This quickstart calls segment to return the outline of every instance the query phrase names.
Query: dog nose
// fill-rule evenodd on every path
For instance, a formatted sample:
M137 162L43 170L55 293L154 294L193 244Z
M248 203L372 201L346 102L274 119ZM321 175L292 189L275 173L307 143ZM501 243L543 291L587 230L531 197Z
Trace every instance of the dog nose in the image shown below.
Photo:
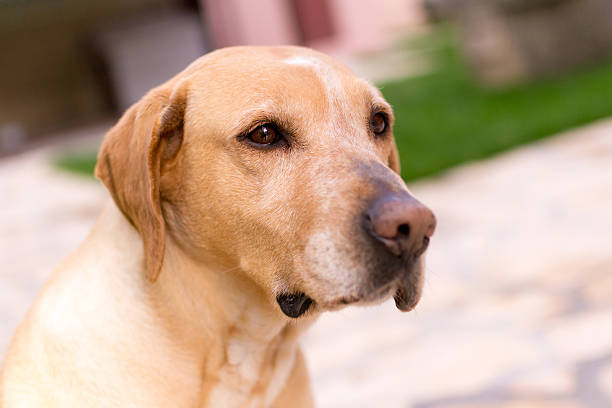
M416 258L424 253L434 232L436 225L436 219L433 212L405 191L400 193L386 193L375 199L368 209L364 212L364 226L370 235L384 244L391 253L397 256L404 254Z

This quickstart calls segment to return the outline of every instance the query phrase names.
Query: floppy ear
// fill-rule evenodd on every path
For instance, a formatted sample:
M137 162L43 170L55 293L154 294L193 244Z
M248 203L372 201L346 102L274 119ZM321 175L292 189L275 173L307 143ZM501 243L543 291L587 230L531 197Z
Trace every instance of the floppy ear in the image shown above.
M165 164L171 161L179 152L183 137L183 121L186 104L186 85L183 81L177 85L171 93L168 87L162 86L151 91L140 101L128 109L116 125L106 134L98 155L95 176L102 181L110 192L117 206L140 234L143 243L145 259L145 268L148 279L153 282L157 279L162 267L165 248L165 225L160 202L160 178Z
M389 157L389 167L401 176L400 161L398 150L394 139L392 143L391 151Z

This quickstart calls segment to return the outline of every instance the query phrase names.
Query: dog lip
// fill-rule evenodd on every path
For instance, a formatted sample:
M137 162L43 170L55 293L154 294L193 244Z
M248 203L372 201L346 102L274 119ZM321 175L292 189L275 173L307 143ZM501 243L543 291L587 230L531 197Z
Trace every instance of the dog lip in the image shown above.
M389 298L390 295L395 292L397 283L392 281L387 284L380 287L372 291L356 293L357 294L346 295L338 297L324 303L332 307L344 306L354 304L366 304L377 303Z
M405 260L404 267L396 275L395 279L387 285L384 286L381 291L377 291L379 299L387 299L392 296L398 309L403 312L407 312L413 310L420 300L420 290L417 276L423 272L417 264L417 259L411 258Z
M310 307L312 303L312 299L303 293L301 292L287 294L287 293L278 295L276 299L283 313L289 317L293 318L297 318L306 312Z
M393 297L397 308L403 312L408 312L414 309L419 301L418 296L414 296L413 291L409 292L406 286L401 285L397 289Z

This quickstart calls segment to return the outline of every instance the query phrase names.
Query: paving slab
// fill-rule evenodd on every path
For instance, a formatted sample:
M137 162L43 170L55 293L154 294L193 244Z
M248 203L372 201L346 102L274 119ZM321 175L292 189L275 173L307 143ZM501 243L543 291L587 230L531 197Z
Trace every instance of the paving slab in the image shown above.
M413 313L402 314L389 301L377 307L348 309L323 315L303 340L318 407L513 408L612 408L612 120L606 120L482 161L457 168L437 178L411 184L412 191L436 212L439 226L429 251L424 299ZM54 266L86 236L107 196L100 183L58 171L48 164L57 149L45 148L0 161L0 189L3 193L0 214L0 353L4 354L13 331ZM100 140L102 129L88 131L92 140Z

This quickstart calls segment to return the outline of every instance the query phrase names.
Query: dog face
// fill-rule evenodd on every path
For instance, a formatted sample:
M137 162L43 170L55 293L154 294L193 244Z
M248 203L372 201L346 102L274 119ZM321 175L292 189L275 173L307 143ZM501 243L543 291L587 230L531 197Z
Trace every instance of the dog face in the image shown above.
M419 301L423 279L423 255L436 224L432 213L410 195L399 175L398 159L391 128L394 116L390 107L377 89L352 74L348 69L323 54L297 47L259 48L242 47L219 50L199 59L175 78L151 92L129 110L107 136L101 150L96 174L108 187L120 209L138 230L144 243L148 275L153 281L163 266L164 244L169 240L194 259L216 269L245 274L266 291L288 316L296 317L308 310L331 310L350 303L378 302L393 294L399 309L408 311Z

